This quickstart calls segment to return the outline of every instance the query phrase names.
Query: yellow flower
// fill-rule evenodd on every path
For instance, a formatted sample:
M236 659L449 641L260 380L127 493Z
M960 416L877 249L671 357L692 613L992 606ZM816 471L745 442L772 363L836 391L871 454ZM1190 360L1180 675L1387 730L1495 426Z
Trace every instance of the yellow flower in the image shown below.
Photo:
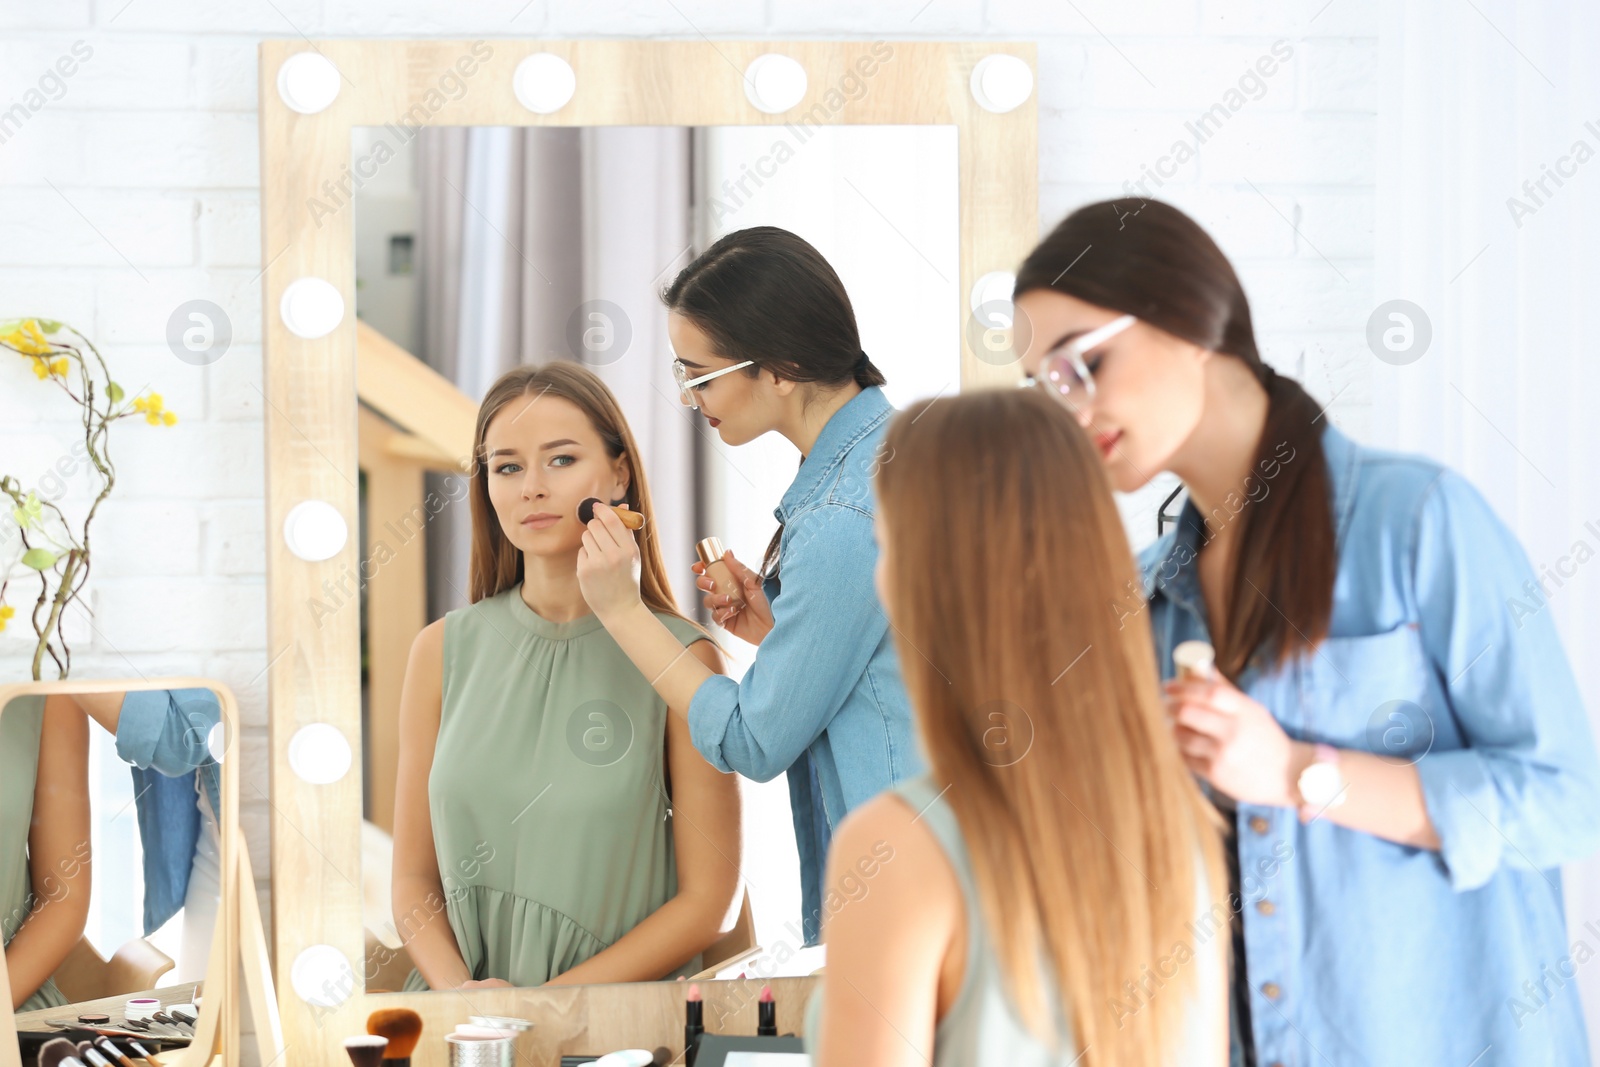
M29 319L21 323L11 331L0 335L0 340L28 356L49 355L52 351L52 347L41 330L37 321Z
M151 393L134 400L132 405L133 409L144 413L148 424L153 425L165 425L170 426L176 424L177 418L175 413L164 409L162 396L156 393Z
M39 379L43 380L53 375L65 378L70 367L67 358L60 358L52 361L40 356L31 356L34 372Z
M8 620L14 616L15 610L12 606L6 605L0 605L0 632L5 630Z

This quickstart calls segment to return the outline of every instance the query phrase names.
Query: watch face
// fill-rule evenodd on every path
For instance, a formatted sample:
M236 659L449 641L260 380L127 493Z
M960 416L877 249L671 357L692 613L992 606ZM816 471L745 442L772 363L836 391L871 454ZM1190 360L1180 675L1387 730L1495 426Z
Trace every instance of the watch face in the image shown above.
M1344 780L1336 764L1325 762L1317 762L1306 767L1298 779L1298 788L1306 803L1318 809L1334 806L1343 799Z

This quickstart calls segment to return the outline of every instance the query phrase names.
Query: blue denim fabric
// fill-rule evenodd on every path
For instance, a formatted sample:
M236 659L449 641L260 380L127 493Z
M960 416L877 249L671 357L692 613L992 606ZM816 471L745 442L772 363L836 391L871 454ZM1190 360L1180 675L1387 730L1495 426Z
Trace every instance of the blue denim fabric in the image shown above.
M702 685L691 702L689 720L694 745L713 766L764 782L787 770L802 879L803 925L807 944L817 941L825 898L822 885L828 838L847 812L900 780L922 772L924 762L915 742L911 714L888 621L876 595L872 478L892 408L879 387L868 387L841 407L828 421L774 513L783 525L779 548L779 576L766 578L763 589L771 600L774 624L741 680L715 676Z
M1295 738L1414 762L1441 851L1406 847L1320 819L1303 825L1291 809L1240 803L1236 818L1251 1029L1261 1065L1588 1064L1590 1059L1574 973L1600 943L1600 927L1590 923L1569 942L1559 866L1587 856L1600 844L1600 762L1577 686L1549 611L1523 612L1536 576L1521 545L1463 477L1424 458L1364 448L1330 426L1323 435L1339 545L1331 636L1315 651L1268 673L1249 665L1237 682ZM1190 502L1173 531L1141 554L1144 587L1161 675L1172 677L1172 650L1181 640L1207 638L1206 611L1194 564L1206 524Z
M210 731L220 720L220 705L213 691L203 688L127 692L120 708L115 747L120 758L130 764L143 851L144 885L143 920L145 936L155 931L183 907L201 823L196 801L196 775L200 776L214 812L220 817L220 767L206 748Z

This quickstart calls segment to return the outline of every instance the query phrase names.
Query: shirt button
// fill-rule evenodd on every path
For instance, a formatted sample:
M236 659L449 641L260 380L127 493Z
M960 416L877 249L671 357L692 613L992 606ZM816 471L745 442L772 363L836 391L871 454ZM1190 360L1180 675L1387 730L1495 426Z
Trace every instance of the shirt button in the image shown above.
M1262 900L1257 903L1256 907L1259 913L1265 916L1272 916L1275 912L1275 905L1269 900Z
M1273 982L1265 982L1261 988L1261 992L1267 997L1272 1000L1277 1000L1282 992L1278 984Z
M1264 817L1258 816L1253 816L1249 822L1250 827L1256 834L1263 834L1267 833L1270 824Z

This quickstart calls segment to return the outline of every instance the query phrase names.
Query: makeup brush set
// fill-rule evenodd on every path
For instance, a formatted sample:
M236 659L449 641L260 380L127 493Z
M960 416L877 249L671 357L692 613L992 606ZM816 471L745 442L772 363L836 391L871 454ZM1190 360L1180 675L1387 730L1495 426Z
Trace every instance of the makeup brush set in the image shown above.
M25 1067L112 1067L160 1067L153 1058L160 1048L148 1048L142 1040L126 1039L117 1044L111 1037L91 1035L81 1040L74 1040L75 1034L67 1036L51 1036L31 1052L26 1040L31 1034L18 1034L23 1041L23 1060Z
M43 1054L46 1048L69 1046L79 1051L66 1053L65 1067L78 1067L77 1060L90 1067L98 1067L95 1056L113 1065L138 1062L163 1051L186 1046L191 1042L200 1010L197 1004L182 1003L165 1006L152 997L127 1000L122 1016L90 1012L80 1014L75 1018L45 1018L45 1024L56 1030L22 1030L17 1033L25 1067L36 1063L44 1067ZM91 1051L81 1048L86 1043L95 1046Z
M64 1019L45 1019L46 1024L64 1029L89 1029L98 1034L170 1041L185 1044L193 1037L195 1024L199 1015L199 1007L193 1004L177 1004L162 1008L159 1002L152 999L147 1001L129 1001L126 1013L120 1018L106 1014L80 1014L76 1020Z

